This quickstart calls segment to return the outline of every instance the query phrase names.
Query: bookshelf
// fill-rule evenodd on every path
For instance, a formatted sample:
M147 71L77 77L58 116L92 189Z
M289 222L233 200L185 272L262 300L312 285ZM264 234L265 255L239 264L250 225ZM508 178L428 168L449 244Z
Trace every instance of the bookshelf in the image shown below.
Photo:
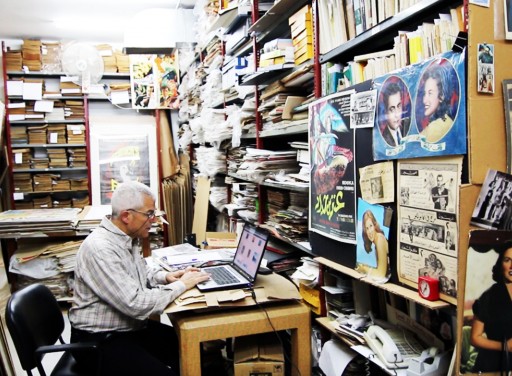
M8 163L10 207L14 209L20 208L83 207L90 203L90 190L88 160L88 104L86 96L81 94L79 86L76 90L79 94L69 95L59 89L64 73L6 71L5 56L5 46L2 42L5 90L6 106L6 143ZM19 84L24 85L24 81L37 83L35 96L28 97L19 92ZM46 104L48 109L32 110L38 103Z

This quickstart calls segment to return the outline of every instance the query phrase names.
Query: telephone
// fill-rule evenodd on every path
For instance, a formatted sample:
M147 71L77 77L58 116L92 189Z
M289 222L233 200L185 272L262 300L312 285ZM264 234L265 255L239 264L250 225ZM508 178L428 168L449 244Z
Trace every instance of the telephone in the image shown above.
M392 369L401 368L407 368L409 359L420 356L424 348L416 338L411 333L399 328L389 329L384 329L376 325L371 325L363 335L367 344L370 348L384 364L388 368Z

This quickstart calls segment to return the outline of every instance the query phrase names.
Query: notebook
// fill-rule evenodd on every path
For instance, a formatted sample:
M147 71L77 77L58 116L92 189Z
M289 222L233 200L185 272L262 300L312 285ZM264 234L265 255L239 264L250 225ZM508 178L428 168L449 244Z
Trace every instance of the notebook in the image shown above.
M233 261L229 264L214 266L208 266L201 269L210 274L211 278L207 281L197 285L198 289L203 292L219 290L250 287L254 284L265 250L269 235L267 231L245 223L234 257Z

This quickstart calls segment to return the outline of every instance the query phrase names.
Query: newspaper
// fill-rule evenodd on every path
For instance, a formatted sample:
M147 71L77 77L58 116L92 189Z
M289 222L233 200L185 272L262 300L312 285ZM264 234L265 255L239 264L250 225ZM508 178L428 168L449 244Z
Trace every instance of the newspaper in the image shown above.
M416 288L419 275L425 275L438 279L441 296L444 300L455 302L457 289L458 221L457 213L462 163L462 157L457 157L415 160L405 160L398 163L398 187L399 191L398 214L398 227L397 256L399 280Z

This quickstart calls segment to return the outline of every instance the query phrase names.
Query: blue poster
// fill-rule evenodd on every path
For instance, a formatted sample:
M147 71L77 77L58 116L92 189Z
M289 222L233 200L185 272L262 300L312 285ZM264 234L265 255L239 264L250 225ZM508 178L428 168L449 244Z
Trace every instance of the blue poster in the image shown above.
M408 66L396 72L374 79L374 85L378 92L378 102L373 132L373 155L375 160L382 160L464 154L466 153L466 110L464 53L449 52L416 64Z

